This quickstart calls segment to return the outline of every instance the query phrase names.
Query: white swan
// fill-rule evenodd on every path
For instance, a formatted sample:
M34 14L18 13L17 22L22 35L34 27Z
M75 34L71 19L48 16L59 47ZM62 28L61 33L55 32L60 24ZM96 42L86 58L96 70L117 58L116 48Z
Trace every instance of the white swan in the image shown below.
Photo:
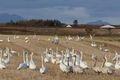
M0 39L0 42L3 42L5 40Z
M53 50L51 51L52 55L51 57L51 61L54 65L56 62L56 56L54 54Z
M30 69L36 69L36 66L33 60L33 53L34 55L33 51L31 54L31 58L29 66Z
M10 37L8 37L7 40L9 42L11 42Z
M78 73L83 73L84 71L85 70L78 65L76 65L76 55L72 57L74 57L73 65L72 68L73 72Z
M115 69L120 69L120 60L119 62L117 58L116 60L115 67Z
M27 36L26 35L25 40L28 40L30 38Z
M80 38L77 34L76 41L79 41L80 39Z
M92 59L94 62L93 67L92 65L92 69L95 73L99 73L97 74L101 73L101 67L97 66L96 65L97 60L97 56L93 54L92 55Z
M29 67L30 63L28 56L28 51L26 51L26 61L27 67Z
M83 60L83 52L81 50L80 54L81 52L80 63L80 67L82 67L84 69L88 69L88 66L86 62L84 61Z
M2 60L2 50L0 50L0 69L5 69L6 67Z
M69 34L68 39L69 41L73 40L73 39Z
M118 54L115 50L115 57L113 59L115 62L116 60L115 64L114 68L115 66L115 69L120 69L120 60L119 62L120 55L118 55Z
M11 47L10 52L10 53L15 54L17 54L17 51L12 49Z
M3 58L3 61L5 64L9 64L10 62L10 54L11 53L7 52L7 56L4 60Z
M14 35L14 40L17 39L21 38L17 35Z
M100 45L99 48L99 50L106 52L110 51L109 50L108 48L103 48L101 47L105 45Z
M64 56L63 54L62 60L59 66L61 70L62 71L67 73L71 72L71 67L69 65L69 58L67 64L68 65L64 64Z
M97 44L96 43L92 41L91 46L93 47L97 47Z
M44 53L44 61L45 63L49 63L51 59L51 54L49 50L48 49L47 47L46 50Z
M112 67L113 65L113 63L109 62L108 61L106 55L105 56L105 67Z
M26 69L27 68L27 64L25 58L25 52L23 50L23 63L19 64L20 65L16 68L19 70L22 69Z
M43 61L44 63L44 59L42 55L41 57L42 59L42 63L41 61L42 65L42 67L40 69L40 73L43 74L44 74L48 71L46 67L45 68Z
M31 41L28 39L24 41L27 43L29 43Z
M105 67L105 65L106 59L104 55L104 60L102 65L101 68L101 72L104 74L113 74L114 72L114 70L113 69L109 67Z

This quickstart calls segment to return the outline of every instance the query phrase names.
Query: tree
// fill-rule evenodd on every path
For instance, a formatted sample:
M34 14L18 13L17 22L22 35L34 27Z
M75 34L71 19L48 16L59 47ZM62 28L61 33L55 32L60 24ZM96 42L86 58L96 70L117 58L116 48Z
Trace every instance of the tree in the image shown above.
M77 26L78 24L78 20L74 20L73 23L74 26Z

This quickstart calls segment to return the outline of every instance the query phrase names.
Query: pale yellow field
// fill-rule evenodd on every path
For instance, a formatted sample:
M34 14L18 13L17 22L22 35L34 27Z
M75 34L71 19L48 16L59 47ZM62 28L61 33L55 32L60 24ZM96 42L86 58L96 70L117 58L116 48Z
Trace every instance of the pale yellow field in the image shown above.
M120 70L116 70L114 74L110 75L105 74L101 74L99 75L95 73L90 69L87 70L86 73L80 74L71 73L67 74L62 72L59 68L59 65L54 64L50 63L46 63L45 65L48 69L48 72L45 74L40 74L39 69L41 66L41 55L45 49L46 48L50 48L50 47L54 49L55 50L57 46L61 51L62 49L64 50L67 48L74 48L74 49L79 51L83 51L84 60L88 63L89 66L92 66L92 63L91 56L93 53L99 56L99 61L97 64L98 66L101 65L102 61L102 56L104 53L97 48L94 48L90 46L90 42L88 38L82 41L67 41L63 38L65 37L60 37L60 44L56 45L51 43L51 41L48 41L48 38L50 37L51 38L53 36L42 36L38 35L33 40L32 35L29 35L30 41L29 43L25 43L25 39L24 41L25 35L20 35L19 34L20 38L15 40L12 38L14 37L13 35L0 35L0 39L3 39L4 41L0 43L0 48L3 48L8 47L13 49L14 50L18 51L20 54L20 56L18 56L15 54L10 58L11 60L10 64L8 64L7 68L3 70L0 70L0 80L120 80ZM18 66L22 61L22 53L24 49L28 49L30 51L35 53L33 58L37 66L37 69L33 71L33 70L28 69L24 70L18 70L16 69ZM114 50L120 51L120 42L118 41L114 41L115 38L114 37L113 41L109 41L109 38L105 38L105 37L101 39L102 38L98 37L94 39L97 41L99 45L99 42L104 42L106 43L105 46L110 49L110 52L106 53L109 61L115 63L112 61L112 57L115 55ZM7 37L9 36L11 41L9 44L7 41ZM40 38L39 42L38 39L38 38ZM110 39L112 39L111 37ZM116 38L117 40L117 37Z

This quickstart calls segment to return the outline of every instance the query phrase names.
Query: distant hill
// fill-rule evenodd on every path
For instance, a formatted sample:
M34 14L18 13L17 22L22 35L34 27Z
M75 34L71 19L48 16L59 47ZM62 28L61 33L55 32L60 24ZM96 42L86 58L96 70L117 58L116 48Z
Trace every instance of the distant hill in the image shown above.
M5 13L1 13L3 14L0 14L0 23L10 22L11 20L14 21L23 20L24 18L18 15Z
M86 24L95 25L110 25L110 23L100 20L94 22L90 22Z

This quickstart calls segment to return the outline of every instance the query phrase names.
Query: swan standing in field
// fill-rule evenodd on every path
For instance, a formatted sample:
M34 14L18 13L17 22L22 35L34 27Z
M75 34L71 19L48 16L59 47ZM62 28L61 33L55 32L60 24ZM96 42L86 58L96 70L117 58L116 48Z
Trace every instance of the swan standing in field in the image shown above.
M30 69L36 69L36 66L33 60L33 53L34 55L33 51L31 54L31 58L29 66Z
M68 39L69 41L73 40L73 39L69 34Z
M0 42L3 42L5 40L0 39Z
M16 39L19 39L21 37L17 35L16 34Z
M44 61L45 63L49 63L51 59L51 57L52 55L48 49L47 47L44 53Z
M45 74L47 71L47 69L44 65L44 57L42 56L41 55L42 60L41 64L42 62L42 67L40 68L40 72L41 74Z
M28 51L26 51L26 61L27 67L29 67L30 63L28 56Z
M97 58L98 57L93 54L92 55L92 59L94 62L93 67L92 65L92 69L95 73L99 73L97 74L101 73L101 67L96 66Z
M0 69L5 69L6 67L2 60L2 50L0 50Z
M61 60L60 60L62 56L59 51L57 47L56 49L55 55L56 59L56 64L59 64Z
M80 39L81 40L83 41L85 38L84 36L81 36Z
M114 64L110 62L109 63L107 58L105 54L105 67L112 67L113 65Z
M23 50L23 63L19 64L20 65L16 68L19 70L22 69L26 69L27 68L27 64L25 58L25 52Z
M7 40L9 42L11 42L10 37L8 37Z
M115 67L114 65L115 69L120 69L120 61L119 60L120 56L115 50L115 57L113 59L115 62Z
M26 35L25 40L28 40L30 38L27 36Z
M104 45L103 44L99 46L99 50L106 52L110 51L109 50L108 48L102 48Z
M52 49L51 54L52 52L51 61L54 65L56 62L56 57Z
M70 57L69 55L65 56L66 58L67 56L67 64L65 64L64 59L64 54L63 56L62 54L62 58L60 63L59 66L61 70L62 71L68 73L72 71L72 67L69 65L69 61ZM63 52L61 53L63 54Z
M9 52L10 54L10 51L8 47L6 47L4 51L3 49L3 57L7 57L8 55ZM11 53L10 55L12 56Z
M19 54L15 49L14 51L11 47L10 52L11 54L15 54L19 55Z
M21 38L17 35L14 35L14 40L17 39Z
M80 38L77 34L76 41L79 41L80 39Z
M31 41L28 39L24 41L26 42L24 43L29 43Z
M115 65L115 69L120 69L120 62L117 57Z
M6 64L9 64L10 62L10 53L8 52L6 52L7 56L4 60L3 58L3 62Z
M93 47L97 47L97 44L96 43L92 41L91 46Z
M109 67L105 67L106 58L104 56L104 59L103 63L101 67L101 72L104 74L113 74L114 72L114 70L113 69Z
M73 72L78 73L83 73L84 71L84 69L77 65L76 64L76 55L72 56L74 57L73 65L72 68Z
M114 61L118 59L119 61L120 56L117 51L115 51L115 55L112 60Z
M81 50L80 54L81 52L80 63L80 67L82 67L84 69L88 69L88 66L86 62L84 61L83 60L83 52Z

